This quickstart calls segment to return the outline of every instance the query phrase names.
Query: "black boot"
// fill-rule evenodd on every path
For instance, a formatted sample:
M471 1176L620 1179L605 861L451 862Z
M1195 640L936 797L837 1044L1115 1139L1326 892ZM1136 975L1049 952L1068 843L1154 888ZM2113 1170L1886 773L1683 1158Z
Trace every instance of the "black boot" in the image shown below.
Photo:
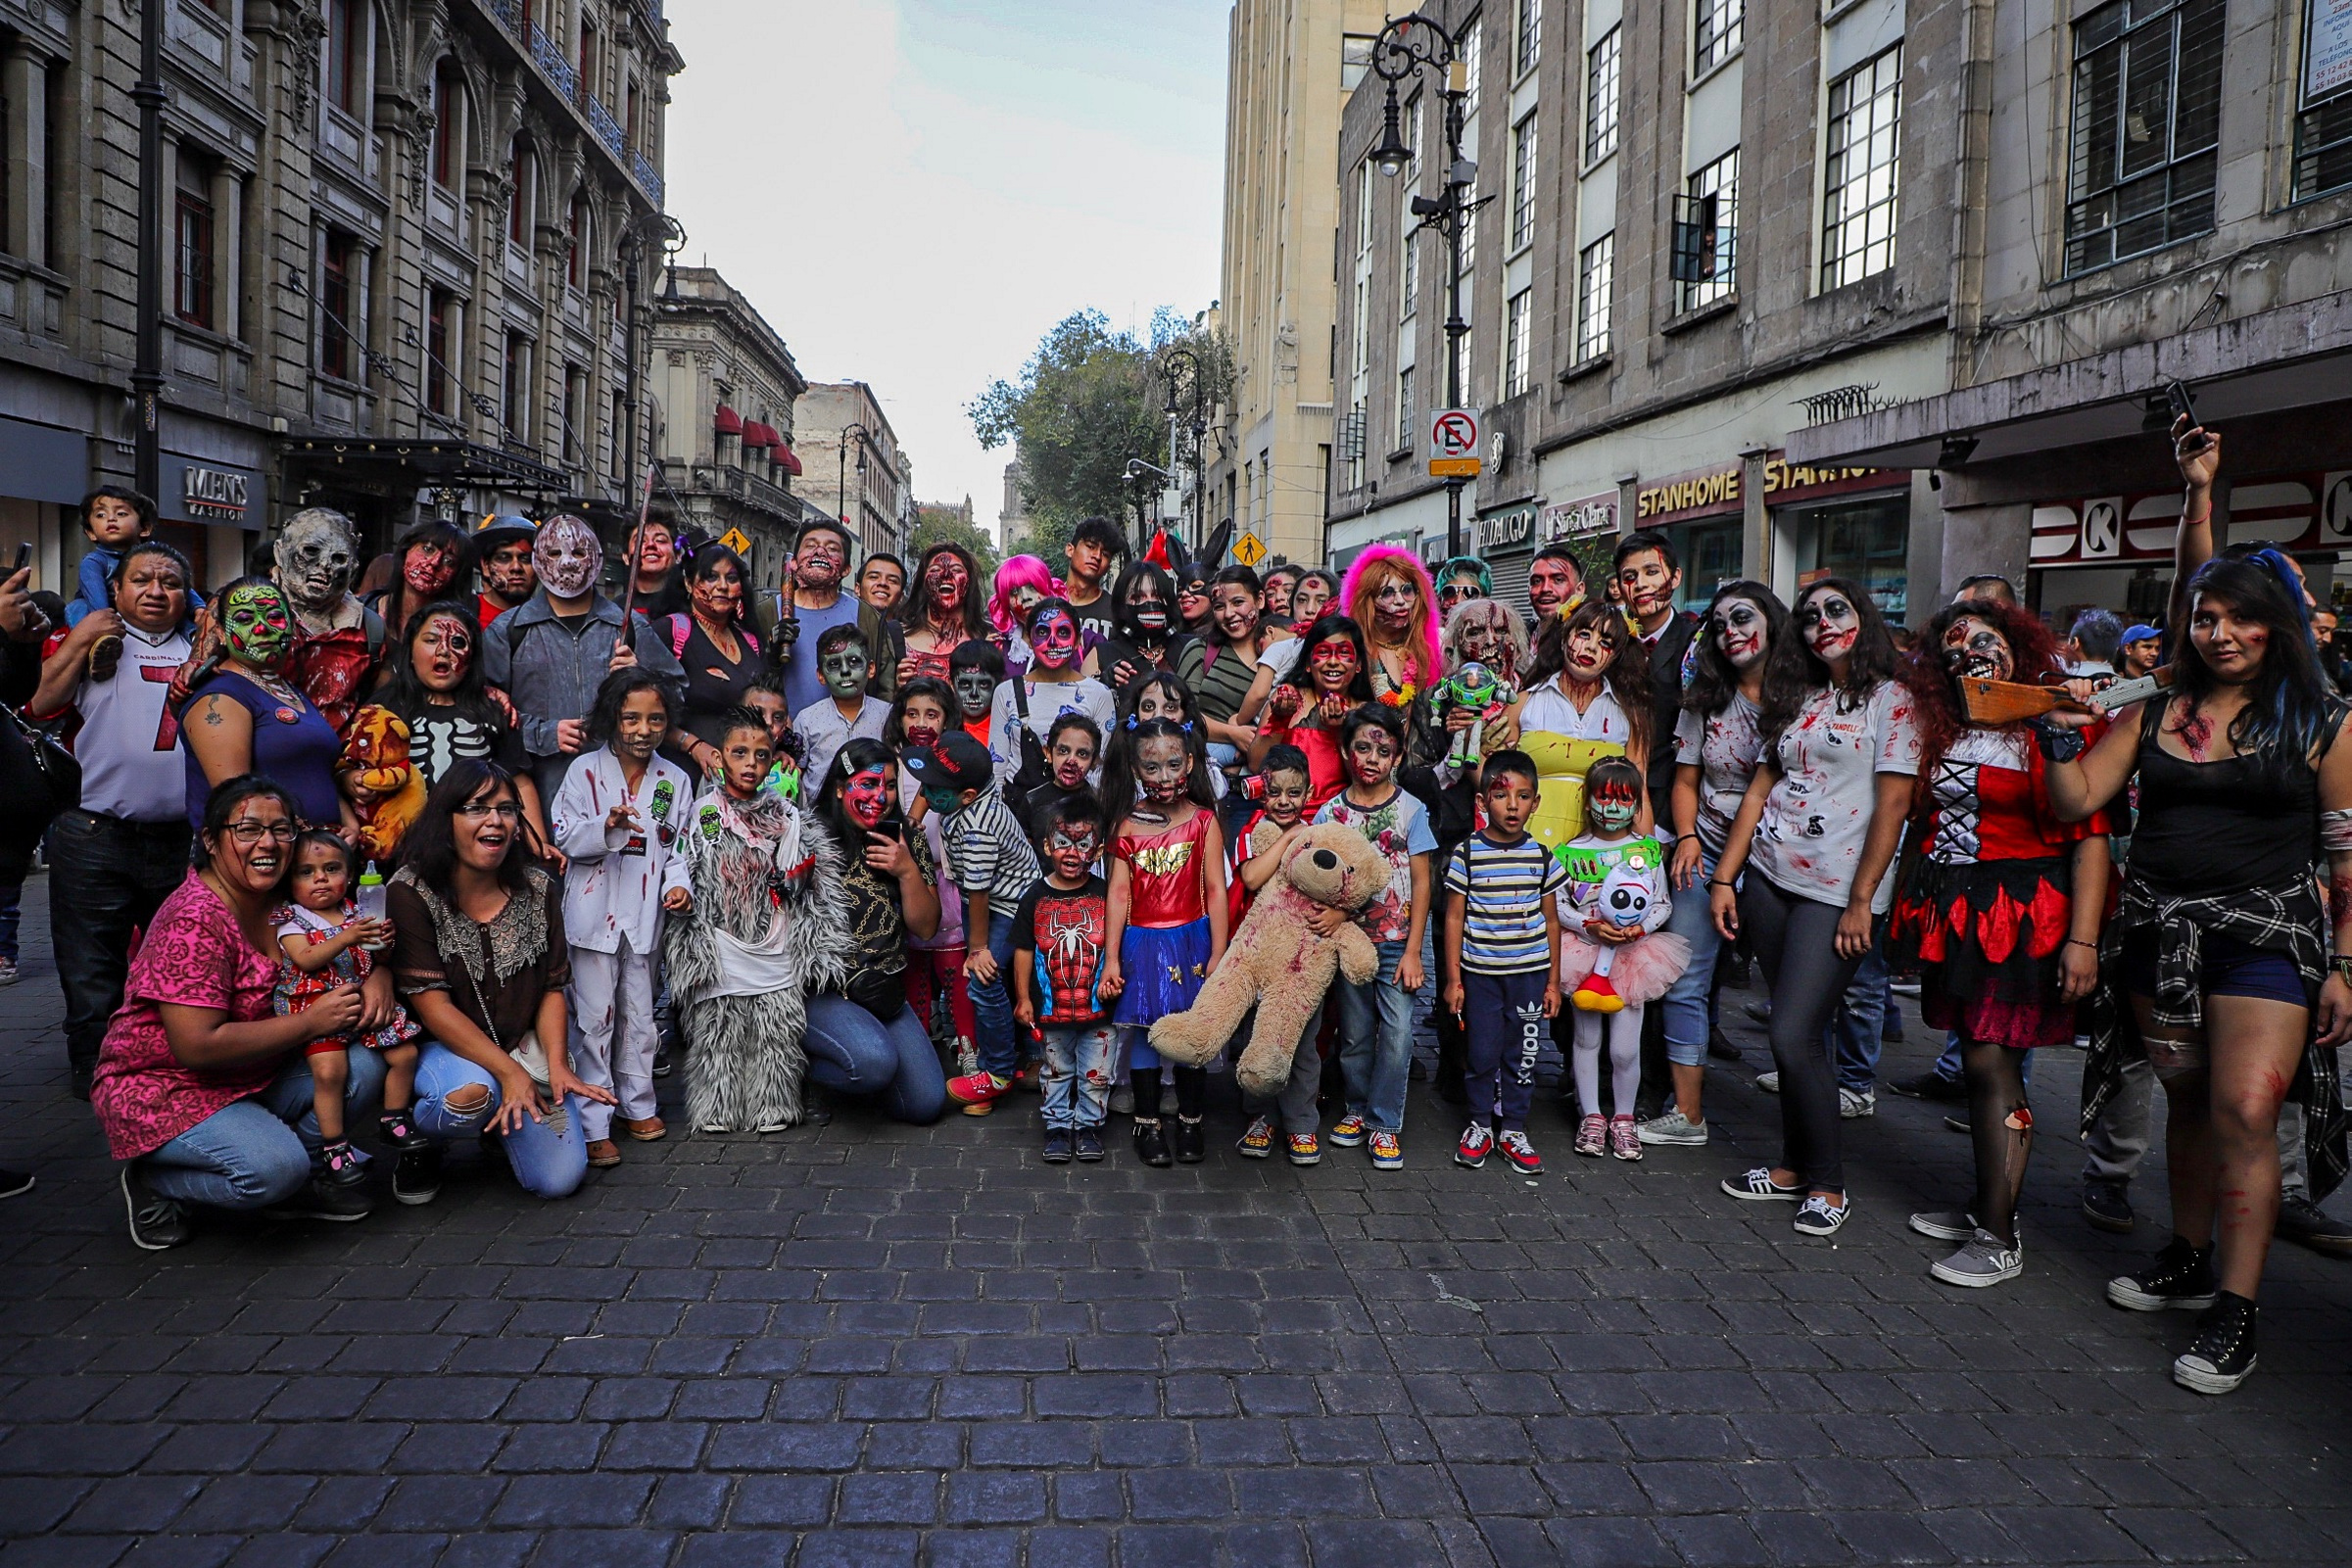
M1188 1118L1178 1116L1174 1132L1174 1155L1177 1162L1190 1164L1201 1164L1205 1158L1205 1136L1202 1121L1197 1117Z
M1133 1139L1136 1158L1144 1164L1151 1167L1168 1167L1174 1163L1163 1134L1161 1123L1157 1117L1145 1117L1138 1116L1133 1122Z

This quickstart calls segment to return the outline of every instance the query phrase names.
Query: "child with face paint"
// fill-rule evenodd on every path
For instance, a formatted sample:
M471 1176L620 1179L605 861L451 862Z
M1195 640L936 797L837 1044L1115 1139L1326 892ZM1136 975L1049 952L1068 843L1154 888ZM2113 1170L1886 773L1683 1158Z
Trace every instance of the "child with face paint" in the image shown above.
M1338 734L1341 723L1358 706L1372 700L1368 656L1360 628L1345 615L1320 616L1291 646L1296 649L1295 661L1270 694L1250 749L1251 765L1262 769L1273 745L1290 743L1307 755L1311 769L1310 816L1337 794L1347 782Z
M1001 652L984 640L975 640L959 645L950 657L948 680L957 699L957 721L964 732L986 748L993 733L992 716L996 689L1005 680L1005 664Z
M1033 599L1021 625L1030 655L1026 669L1001 684L993 690L988 727L999 784L1009 787L1023 767L1021 733L1024 722L1044 747L1063 716L1082 716L1104 730L1114 721L1116 704L1112 691L1100 682L1080 673L1082 654L1080 630L1069 604L1059 597Z
M996 785L993 759L971 736L952 729L929 748L910 748L902 757L902 770L913 777L922 792L915 820L939 816L947 872L964 895L969 952L964 964L977 1024L978 1069L949 1081L946 1093L971 1115L986 1115L1012 1083L1019 1062L1006 971L1012 960L1012 915L1040 873L1034 850Z
M1207 1067L1176 1067L1176 1119L1172 1138L1162 1127L1161 1058L1147 1041L1149 1027L1162 1017L1190 1009L1209 973L1223 957L1227 938L1224 839L1214 814L1215 797L1199 769L1185 729L1166 718L1139 720L1104 771L1104 815L1116 821L1110 854L1108 949L1103 986L1119 995L1117 1022L1128 1031L1136 1157L1149 1166L1203 1161Z
M955 1076L968 1076L979 1071L978 1031L965 966L968 954L964 900L952 878L941 878L936 885L942 914L933 936L910 936L907 980L910 1004L928 1024L935 1021L936 1004L943 1000L948 1014L944 1033L934 1027ZM883 737L901 761L898 777L900 806L920 831L935 866L946 865L940 814L915 809L922 789L902 761L911 751L935 746L948 729L957 705L953 689L941 679L918 678L899 688Z
M806 750L793 726L782 671L765 671L744 692L743 707L759 715L768 728L772 760L761 785L763 791L793 802L801 801Z
M1662 845L1635 832L1644 790L1643 775L1625 758L1607 758L1595 763L1585 780L1585 832L1562 848L1560 857L1571 878L1561 946L1562 985L1574 982L1572 1067L1578 1099L1584 1110L1573 1149L1580 1156L1637 1161L1644 1156L1633 1110L1640 1082L1642 1029L1648 1003L1659 999L1689 965L1689 944L1662 931L1672 912ZM1610 1068L1612 1116L1601 1114L1600 1066L1605 1036Z
M882 738L890 705L867 693L872 668L866 642L854 623L830 627L815 640L814 655L825 686L826 697L804 708L793 717L792 728L799 738L808 774L823 780L840 748L851 738Z
M1397 781L1406 743L1405 720L1397 710L1368 703L1349 711L1336 733L1348 773L1348 785L1315 814L1317 824L1337 824L1361 832L1392 865L1387 887L1355 917L1374 943L1380 959L1377 974L1361 984L1339 979L1341 1062L1346 1088L1346 1113L1331 1129L1330 1142L1345 1149L1367 1144L1375 1169L1402 1168L1400 1140L1411 1056L1411 1000L1423 981L1421 955L1431 895L1431 858L1437 847L1425 807Z
M1263 805L1247 821L1236 837L1229 879L1228 929L1237 930L1260 890L1272 880L1292 838L1306 827L1310 781L1308 758L1297 747L1284 744L1272 747L1260 776ZM1317 1043L1322 1018L1320 1010L1309 1021L1294 1050L1290 1079L1271 1103L1244 1094L1244 1107L1253 1117L1236 1147L1245 1158L1264 1159L1271 1156L1279 1121L1291 1164L1305 1166L1320 1163L1318 1097L1322 1069Z
M1061 802L1078 795L1094 796L1101 753L1101 728L1087 716L1076 712L1063 714L1054 721L1044 750L1051 776L1046 783L1032 790L1020 805L1018 814L1032 837L1043 832L1051 814Z
M1104 990L1108 934L1107 882L1094 869L1102 850L1102 808L1092 796L1081 792L1050 808L1036 837L1045 875L1024 899L1014 918L1015 1019L1042 1042L1043 1160L1048 1164L1101 1161L1108 1093L1115 1073L1117 1027L1110 1015L1117 989Z
M652 1068L655 1049L653 962L665 914L692 907L689 868L679 854L679 835L696 792L684 770L657 754L672 726L671 704L665 687L648 671L625 667L605 679L590 714L590 733L597 745L574 760L550 809L558 848L569 858L564 894L564 925L572 954L569 1058L583 1081L614 1091L621 1128L640 1141L658 1139L667 1131L656 1114ZM611 1166L621 1158L609 1135L613 1109L590 1103L581 1114L591 1165Z

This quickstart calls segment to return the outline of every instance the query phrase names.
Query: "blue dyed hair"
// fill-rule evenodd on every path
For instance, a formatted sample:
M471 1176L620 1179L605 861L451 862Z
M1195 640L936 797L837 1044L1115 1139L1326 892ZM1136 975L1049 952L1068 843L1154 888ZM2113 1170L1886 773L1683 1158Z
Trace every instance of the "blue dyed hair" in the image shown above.
M2276 775L2313 755L2341 712L2318 664L2300 580L2290 563L2275 547L2208 560L2189 581L2186 598L2192 628L2201 598L2225 600L2239 618L2263 624L2271 636L2242 712L2231 723L2229 737L2235 751L2253 757L2263 773ZM2177 660L2175 693L2199 706L2220 685L2190 637L2190 656Z

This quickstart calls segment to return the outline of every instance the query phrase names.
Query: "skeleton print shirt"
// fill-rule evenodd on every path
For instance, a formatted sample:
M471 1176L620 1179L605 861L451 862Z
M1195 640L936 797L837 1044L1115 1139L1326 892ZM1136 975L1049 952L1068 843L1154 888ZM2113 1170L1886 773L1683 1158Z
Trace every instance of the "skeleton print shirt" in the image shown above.
M1785 893L1840 907L1848 904L1875 809L1876 775L1917 775L1922 752L1910 694L1895 682L1885 682L1851 707L1833 688L1812 692L1779 738L1775 756L1781 775L1766 801L1750 855L1752 868ZM1893 898L1892 861L1870 900L1874 912L1885 912Z
M1081 889L1064 890L1041 879L1025 896L1014 918L1013 939L1016 955L1028 955L1036 1015L1040 1025L1057 1026L1095 1022L1109 1015L1097 991L1107 931L1107 885L1103 878L1091 877Z
M529 764L519 736L493 703L484 702L473 712L456 706L415 702L404 705L386 701L384 705L409 726L410 734L410 758L429 790L461 760L489 760L513 773L521 773Z

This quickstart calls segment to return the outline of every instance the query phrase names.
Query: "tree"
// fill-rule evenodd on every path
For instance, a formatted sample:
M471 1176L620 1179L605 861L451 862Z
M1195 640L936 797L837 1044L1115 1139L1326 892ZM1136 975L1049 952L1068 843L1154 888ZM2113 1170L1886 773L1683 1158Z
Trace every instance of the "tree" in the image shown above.
M973 554L983 572L982 589L984 597L999 562L994 543L987 533L966 520L961 507L920 505L911 535L907 564L910 573L914 570L924 549L934 543L946 542L961 545Z

